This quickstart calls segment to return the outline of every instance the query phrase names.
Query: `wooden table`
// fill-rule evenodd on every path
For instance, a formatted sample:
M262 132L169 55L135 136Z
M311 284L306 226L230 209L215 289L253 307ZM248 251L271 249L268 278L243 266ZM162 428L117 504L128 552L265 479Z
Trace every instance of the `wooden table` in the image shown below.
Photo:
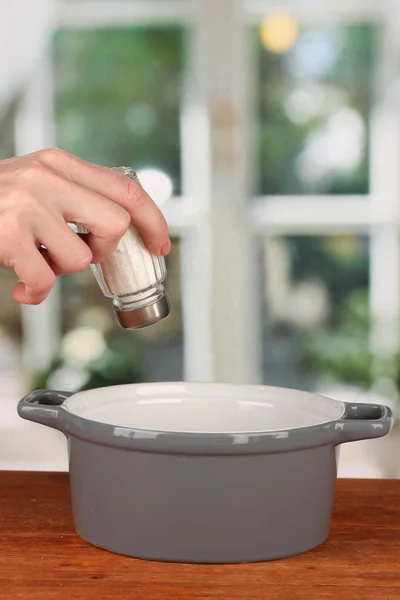
M297 557L261 564L214 566L166 564L134 560L100 550L84 542L74 533L67 474L0 472L0 599L5 600L98 600L176 600L183 599L210 600L340 600L400 600L400 480L338 480L331 537L322 547Z

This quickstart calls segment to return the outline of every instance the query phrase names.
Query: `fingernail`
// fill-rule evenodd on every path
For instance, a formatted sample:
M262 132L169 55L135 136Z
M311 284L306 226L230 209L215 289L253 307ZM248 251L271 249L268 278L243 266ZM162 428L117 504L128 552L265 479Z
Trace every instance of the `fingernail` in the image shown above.
M164 244L161 249L161 254L164 256L168 255L171 249L171 241L169 238L168 241L164 243Z

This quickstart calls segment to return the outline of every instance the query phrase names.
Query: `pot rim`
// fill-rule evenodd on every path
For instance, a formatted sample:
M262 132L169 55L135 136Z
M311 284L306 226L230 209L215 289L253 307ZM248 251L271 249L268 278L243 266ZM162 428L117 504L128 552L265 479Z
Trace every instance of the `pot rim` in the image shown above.
M157 383L128 384L88 390L71 395L63 404L64 410L77 417L98 424L156 434L219 436L224 435L244 435L249 436L279 433L323 425L341 419L346 411L345 403L319 394L275 386L197 382L155 382ZM120 424L94 418L93 413L104 405L113 407L118 403L123 404L144 401L153 399L162 410L162 404L157 402L161 396L164 404L169 396L173 402L180 395L184 396L183 401L194 405L204 403L204 395L214 403L222 401L227 404L242 403L253 406L254 402L270 407L275 414L283 407L287 413L291 409L307 418L306 409L314 417L307 424L264 428L243 428L238 429L222 428L213 430L185 427L154 427ZM99 395L108 396L129 391L134 396L106 402L98 402ZM267 394L274 397L270 399L275 402L275 406L269 405ZM90 400L85 405L85 398ZM90 414L85 416L85 411Z
M68 398L76 395L71 393L46 390L38 390L25 397L18 405L18 411L21 417L58 429L66 435L86 441L113 447L153 452L180 454L224 455L247 454L263 454L304 449L328 444L336 445L349 441L379 437L388 434L393 424L392 413L388 407L382 405L360 404L351 404L329 399L315 394L316 398L324 398L342 409L340 415L335 419L315 425L271 431L227 433L197 433L162 431L115 426L79 416L68 410ZM130 384L153 386L158 384ZM268 386L253 386L263 389ZM230 384L212 384L222 386ZM287 388L275 388L283 391Z

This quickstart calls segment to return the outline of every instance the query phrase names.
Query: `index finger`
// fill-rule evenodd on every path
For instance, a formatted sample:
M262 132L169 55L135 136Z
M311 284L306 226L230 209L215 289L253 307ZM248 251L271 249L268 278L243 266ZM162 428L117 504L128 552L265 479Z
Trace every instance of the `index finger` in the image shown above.
M65 178L71 180L80 185L105 196L126 209L131 217L132 223L140 234L146 247L155 254L160 255L168 254L170 247L167 222L160 210L138 182L114 170L89 163L77 157L58 149L49 149L35 153L35 158L53 169Z

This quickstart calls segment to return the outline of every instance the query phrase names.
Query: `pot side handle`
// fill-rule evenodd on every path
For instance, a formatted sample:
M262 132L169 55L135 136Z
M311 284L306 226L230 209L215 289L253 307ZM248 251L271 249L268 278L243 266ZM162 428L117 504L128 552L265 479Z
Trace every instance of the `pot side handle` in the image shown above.
M363 403L347 403L344 416L339 421L335 423L335 430L337 434L337 444L341 444L347 442L383 437L389 433L393 425L393 415L391 409L384 405L379 405Z
M47 389L34 391L25 396L18 404L17 409L19 416L27 420L42 424L66 433L66 413L62 407L65 400L72 395L72 392L67 392L48 390Z

